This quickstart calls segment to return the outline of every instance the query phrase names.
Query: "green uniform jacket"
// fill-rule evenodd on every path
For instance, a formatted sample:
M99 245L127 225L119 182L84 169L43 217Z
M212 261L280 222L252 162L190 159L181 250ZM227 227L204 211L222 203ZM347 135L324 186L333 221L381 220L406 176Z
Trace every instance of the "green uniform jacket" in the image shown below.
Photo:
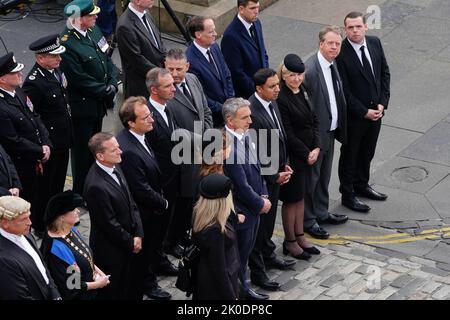
M106 113L106 107L105 103L107 99L105 90L108 84L112 84L117 88L117 70L108 54L102 51L98 44L102 40L106 43L99 28L95 26L87 30L87 34L90 38L82 36L78 31L66 27L61 36L61 43L67 49L62 55L61 69L65 74L68 81L68 96L73 118L97 120L102 118Z

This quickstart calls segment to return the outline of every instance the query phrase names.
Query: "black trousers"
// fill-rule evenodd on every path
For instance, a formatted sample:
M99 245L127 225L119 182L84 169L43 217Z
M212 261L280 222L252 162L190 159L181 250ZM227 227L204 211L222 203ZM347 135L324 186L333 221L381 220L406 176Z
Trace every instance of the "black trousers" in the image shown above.
M149 216L142 220L145 235L143 239L142 249L133 259L132 271L131 292L133 299L141 300L146 290L150 290L158 285L156 275L152 270L168 263L168 258L162 251L163 240L167 231L169 220L168 212L161 215L149 214Z
M273 234L276 218L278 203L280 186L277 184L267 184L269 199L272 205L270 211L265 214L260 214L260 222L254 247L249 258L249 267L251 271L251 278L262 278L263 280L267 280L267 276L265 273L265 262L275 259L276 256L274 252L276 248L275 244L271 239Z
M174 206L170 220L165 243L165 247L172 247L178 244L182 244L186 237L187 231L191 228L192 222L192 216L194 201L193 197L184 197L178 196L175 200Z
M58 193L63 192L65 183L69 157L69 150L59 152L52 152L50 158L43 166L43 175L38 177L38 179L33 196L33 202L35 205L33 212L33 224L36 230L44 231L45 227L43 219L47 204L50 198Z
M241 266L240 267L239 278L241 287L244 291L248 291L250 289L250 285L247 281L247 265L249 261L249 257L251 254L253 248L254 248L260 223L260 219L261 215L259 215L259 218L255 219L255 223L247 228L243 229L237 229L236 231L239 254Z
M365 120L355 121L348 127L348 143L341 146L339 165L339 172L340 186L339 190L343 197L349 197L354 195L354 190L358 188L363 188L368 185L370 176L370 165L375 153L378 138L381 127L381 120L375 121Z
M21 160L15 159L14 164L21 182L22 188L20 192L19 196L31 204L31 210L30 208L31 215L30 220L31 218L33 224L32 227L36 229L39 224L39 218L35 216L35 208L37 207L35 203L36 199L35 192L38 187L38 176L36 170L37 161L28 160ZM41 231L44 229L37 229Z
M90 152L88 148L88 142L91 137L102 130L102 119L77 119L73 118L74 136L74 144L72 149L71 158L73 185L73 191L82 195L83 194L84 182L90 167L94 161L94 157Z

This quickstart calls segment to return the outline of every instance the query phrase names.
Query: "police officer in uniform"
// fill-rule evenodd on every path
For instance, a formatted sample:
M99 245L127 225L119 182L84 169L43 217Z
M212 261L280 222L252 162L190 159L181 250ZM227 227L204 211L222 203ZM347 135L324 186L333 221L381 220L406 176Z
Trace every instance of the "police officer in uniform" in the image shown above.
M35 52L36 62L29 74L27 75L22 88L31 100L35 110L40 116L49 133L50 140L52 141L51 158L45 163L43 175L39 179L38 202L36 207L34 207L34 212L40 211L39 216L43 216L48 200L54 195L63 192L69 160L69 150L73 143L73 130L71 116L67 98L66 90L67 82L64 74L59 69L59 65L61 61L60 55L65 51L65 47L59 44L59 34L54 34L39 39L29 45L29 49Z
M31 217L34 228L38 235L44 230L43 221L38 212L33 209L37 201L38 177L43 174L43 165L50 159L50 147L52 147L47 129L34 109L32 102L20 87L22 83L22 74L23 64L17 63L12 52L11 52L0 58L0 143L4 148L11 158L15 166L22 184L21 197L30 202L32 206Z
M88 149L88 140L96 133L101 131L103 118L108 108L112 108L114 104L114 98L117 91L117 71L110 58L107 54L108 43L95 23L100 9L93 4L92 0L74 0L66 5L64 12L68 19L67 25L61 36L61 43L67 50L62 54L61 69L65 74L68 82L68 96L71 109L74 131L74 143L71 155L71 160L74 192L82 194L85 177L94 159Z

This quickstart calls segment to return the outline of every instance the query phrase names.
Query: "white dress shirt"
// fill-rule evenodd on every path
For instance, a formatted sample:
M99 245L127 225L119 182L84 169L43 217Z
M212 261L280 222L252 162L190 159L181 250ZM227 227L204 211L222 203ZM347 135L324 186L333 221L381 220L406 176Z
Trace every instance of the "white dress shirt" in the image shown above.
M237 16L240 21L242 22L246 29L250 37L252 37L250 30L250 28L253 24L246 21L238 14Z
M265 110L277 126L281 130L280 122L279 121L277 117L275 111L274 113L275 119L273 118L272 113L270 110L269 106L271 103L271 101L267 101L262 98L257 94L259 93L255 93L255 96L260 102L263 106Z
M117 177L113 172L115 168L115 167L112 168L105 166L102 164L97 160L96 159L96 164L110 176L115 180L120 187L121 185Z
M140 135L136 133L130 129L129 131L139 142L151 156L152 154L149 149L146 143L145 142L145 135Z
M195 46L204 56L207 60L207 61L212 62L209 59L209 57L207 53L207 52L210 48L211 47L205 48L201 46L194 40L193 42Z
M49 279L47 275L46 270L41 259L36 251L28 241L23 235L17 235L7 232L1 228L0 229L0 234L10 241L12 242L22 249L31 256L35 263L42 276L47 284L49 284Z
M358 44L353 42L348 39L350 44L351 44L357 55L361 63L362 64L363 64L362 61L361 47L363 46L365 47L364 51L367 59L368 60L372 70L372 74L373 72L373 65L370 54L368 49L367 47L366 40L364 37L364 40L362 44Z
M165 112L165 110L166 106L159 103L150 98L149 100L150 102L155 108L162 117L164 120L167 126L170 127L167 115Z
M328 62L323 56L319 50L318 55L318 60L322 70L326 84L328 92L329 99L332 118L331 122L330 131L334 131L337 127L338 123L338 116L337 103L335 94L334 89L332 77L331 73L332 71L330 67L332 63Z

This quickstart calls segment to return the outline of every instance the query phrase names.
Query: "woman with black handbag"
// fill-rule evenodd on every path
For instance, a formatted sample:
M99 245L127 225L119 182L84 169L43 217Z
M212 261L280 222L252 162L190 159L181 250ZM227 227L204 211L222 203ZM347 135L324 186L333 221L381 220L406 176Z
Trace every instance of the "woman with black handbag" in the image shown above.
M240 265L236 234L234 229L228 218L233 209L232 196L231 194L232 184L231 180L225 176L220 174L210 174L202 179L199 185L199 192L200 196L198 201L194 208L193 231L193 241L198 247L200 252L198 260L194 268L194 277L193 300L236 300L238 296L238 277Z

